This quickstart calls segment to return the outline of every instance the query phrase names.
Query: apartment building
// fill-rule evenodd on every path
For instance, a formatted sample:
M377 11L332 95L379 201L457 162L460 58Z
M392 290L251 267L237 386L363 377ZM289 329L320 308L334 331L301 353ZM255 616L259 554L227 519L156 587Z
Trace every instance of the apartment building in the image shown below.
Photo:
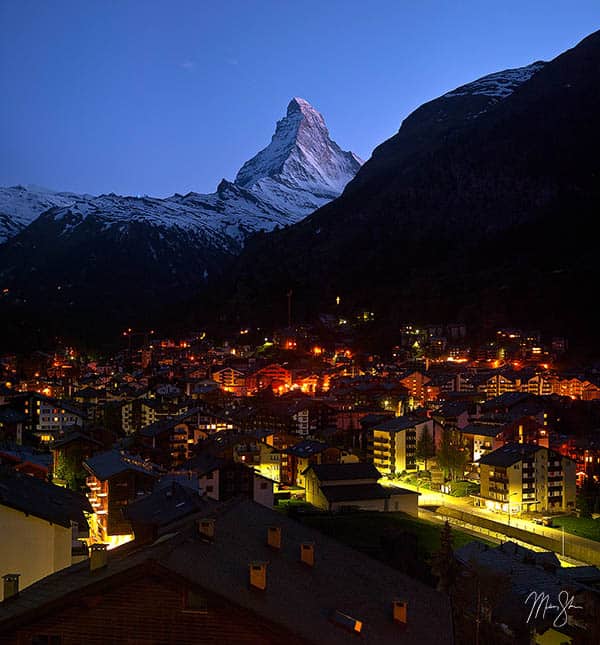
M514 514L529 512L567 511L575 509L576 487L575 461L541 445L520 443L508 443L479 459L481 488L480 494L475 500L477 505Z
M384 475L393 477L404 471L416 470L416 444L426 428L437 445L439 441L441 426L433 419L406 415L391 419L373 427L368 450L370 459L377 469Z

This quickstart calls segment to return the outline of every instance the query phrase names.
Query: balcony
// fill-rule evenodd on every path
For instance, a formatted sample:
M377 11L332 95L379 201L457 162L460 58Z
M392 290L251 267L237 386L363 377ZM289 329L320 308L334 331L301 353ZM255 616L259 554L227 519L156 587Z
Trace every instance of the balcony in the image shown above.
M508 478L497 476L490 476L489 479L490 484L495 483L502 484L507 486L508 484Z
M390 455L389 452L387 452L375 450L373 453L374 458L384 459L383 458L389 459Z

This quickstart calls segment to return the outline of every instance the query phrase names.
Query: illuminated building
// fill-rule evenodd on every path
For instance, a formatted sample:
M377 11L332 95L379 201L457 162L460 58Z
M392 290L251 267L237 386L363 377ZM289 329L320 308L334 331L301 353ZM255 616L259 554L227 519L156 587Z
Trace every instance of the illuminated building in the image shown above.
M414 516L418 516L418 493L397 487L384 487L377 483L382 474L370 463L350 463L348 464L312 464L304 472L306 495L306 501L321 509L329 511L343 511L349 508L374 511L401 511Z
M114 546L132 538L131 526L122 513L122 509L128 504L142 496L151 493L158 478L158 473L153 465L116 450L111 450L94 455L82 464L88 473L86 481L88 491L87 495L95 514L96 525L92 527L92 541L110 544Z
M426 428L435 444L438 445L441 434L437 431L440 426L434 419L420 418L406 415L401 417L394 418L374 426L371 431L372 440L369 444L369 456L376 468L384 475L395 476L402 472L417 469L416 458L416 443Z
M479 459L480 473L480 492L475 504L495 510L516 514L526 511L566 511L575 509L576 483L575 462L569 458L539 445L522 443L508 443Z

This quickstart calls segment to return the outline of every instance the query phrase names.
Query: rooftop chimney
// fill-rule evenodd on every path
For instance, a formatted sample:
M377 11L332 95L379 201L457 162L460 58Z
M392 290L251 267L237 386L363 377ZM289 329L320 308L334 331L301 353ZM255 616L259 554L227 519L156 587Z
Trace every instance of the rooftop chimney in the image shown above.
M19 580L20 574L16 573L11 573L3 575L3 597L4 601L11 597L17 596L19 593Z
M96 543L91 545L90 550L90 571L94 571L103 568L107 566L107 544L100 543Z
M405 626L407 623L407 603L408 602L396 599L392 601L393 612L393 616L394 622Z
M262 590L266 590L266 578L267 562L260 562L256 561L249 564L250 586Z
M267 535L267 542L268 546L274 549L281 549L281 534L282 532L280 527L272 526L268 528Z
M215 522L214 518L202 518L197 521L198 530L199 534L203 539L211 541L214 540L215 534Z
M314 542L303 542L300 546L300 558L302 562L310 566L314 566Z

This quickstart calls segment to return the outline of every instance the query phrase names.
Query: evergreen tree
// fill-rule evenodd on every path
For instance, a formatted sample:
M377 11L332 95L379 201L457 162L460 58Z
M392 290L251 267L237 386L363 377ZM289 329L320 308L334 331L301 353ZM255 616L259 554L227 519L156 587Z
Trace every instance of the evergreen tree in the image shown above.
M416 455L417 459L424 460L425 464L425 470L427 470L427 460L435 455L435 446L432 435L429 432L427 426L425 426L421 436L417 442L416 447Z
M449 593L456 579L458 569L458 565L453 552L453 534L449 522L446 521L440 535L440 549L432 555L431 568L433 573L438 579L438 590Z

